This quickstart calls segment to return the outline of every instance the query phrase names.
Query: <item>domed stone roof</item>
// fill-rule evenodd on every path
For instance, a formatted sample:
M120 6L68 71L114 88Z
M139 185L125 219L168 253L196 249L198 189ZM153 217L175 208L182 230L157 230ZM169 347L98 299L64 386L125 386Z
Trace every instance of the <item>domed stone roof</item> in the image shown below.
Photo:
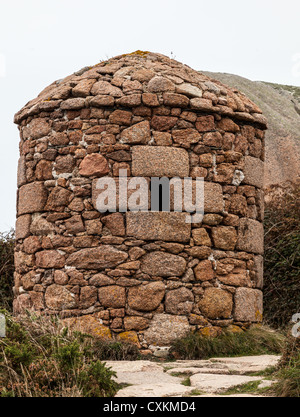
M143 104L153 107L164 104L168 106L192 109L197 112L212 112L235 119L248 122L257 123L265 127L267 122L260 109L242 93L232 89L164 55L149 52L137 51L132 53L118 56L99 63L92 67L87 67L61 80L56 81L42 91L36 99L30 101L15 116L15 123L20 123L23 119L45 111L52 111L59 108L63 110L75 110L91 106L98 107L108 106L133 107ZM157 94L157 99L153 94Z

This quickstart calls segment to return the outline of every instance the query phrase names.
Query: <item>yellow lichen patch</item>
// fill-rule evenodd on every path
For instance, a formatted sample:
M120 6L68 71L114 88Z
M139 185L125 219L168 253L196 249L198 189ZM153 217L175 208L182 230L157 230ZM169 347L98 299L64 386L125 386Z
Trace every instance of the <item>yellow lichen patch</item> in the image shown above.
M262 322L263 318L263 315L262 314L258 309L255 314L255 320L258 322Z
M132 331L126 331L128 332L123 332L118 334L117 338L125 342L129 342L134 344L138 346L140 349L140 345L138 337L136 332Z
M229 325L227 329L229 331L227 332L234 333L243 333L243 331L239 326L233 325Z
M201 329L198 332L202 335L206 337L215 337L219 336L222 332L222 329L218 327L205 327Z
M130 56L137 55L142 57L146 57L150 52L149 51L145 51L137 50L137 51L130 53L121 55L123 56L121 57Z
M68 327L72 330L79 331L83 333L91 334L93 336L106 339L112 339L111 332L108 327L104 326L96 313L96 314L92 315L88 315L77 317L67 318L62 320L63 324Z

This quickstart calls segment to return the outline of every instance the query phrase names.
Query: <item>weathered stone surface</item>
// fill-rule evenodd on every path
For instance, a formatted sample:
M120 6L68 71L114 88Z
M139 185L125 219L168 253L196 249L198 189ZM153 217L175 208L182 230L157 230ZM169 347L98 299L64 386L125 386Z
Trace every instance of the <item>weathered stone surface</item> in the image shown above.
M190 328L187 317L183 316L177 316L166 314L156 314L152 320L148 329L144 333L144 337L148 344L158 346L167 346L171 344L175 339L185 336L188 332ZM161 329L164 329L162 333Z
M25 214L27 215L20 216L17 218L16 223L16 227L15 234L16 240L21 239L23 239L29 236L30 232L31 216L30 214Z
M184 287L182 287L177 289L167 292L166 296L165 305L165 309L166 313L177 315L187 315L191 313L193 307L194 297L192 291Z
M241 271L243 272L229 274L222 276L218 276L218 280L223 283L227 285L239 287L247 287L251 286L251 281L249 275L246 271Z
M36 253L36 265L42 268L63 268L65 264L65 257L58 252L54 250L45 250L47 251L43 251Z
M176 124L178 119L177 117L163 116L154 115L151 120L151 124L152 128L158 131L167 131L173 128Z
M25 184L26 184L27 180L26 175L26 161L24 156L21 156L18 161L17 181L18 188L19 187L20 187Z
M203 297L199 303L199 307L202 313L207 317L211 319L225 319L230 318L232 313L233 303L231 294L224 290L217 288L210 287L212 288L206 288Z
M97 287L98 286L108 286L114 284L115 282L113 279L103 274L99 273L90 278L89 283L89 284Z
M64 271L60 270L56 270L54 273L54 280L55 284L61 285L65 285L67 284L69 279L67 274Z
M191 145L197 143L201 138L201 136L197 130L192 128L188 128L190 129L174 130L172 131L172 135L174 142L180 144L181 146L189 148Z
M161 240L179 242L188 242L190 238L191 225L186 222L186 213L164 212L127 212L126 217L126 222L127 226L126 233L128 236L132 236L138 239L149 240Z
M207 259L211 254L212 250L210 247L202 246L193 246L195 247L187 248L185 251L191 256L200 259Z
M26 254L23 252L19 251L14 253L14 259L16 272L20 273L24 273L30 271L28 270L34 266L34 255L30 254Z
M199 263L194 269L195 278L196 280L205 281L209 281L213 279L214 277L214 270L213 272L212 262L209 260L205 260L200 262Z
M81 81L73 88L72 92L73 96L78 97L85 97L89 95L90 91L96 80L94 79L85 79Z
M142 97L141 94L131 94L122 97L116 100L116 103L121 106L126 107L135 107L140 106L142 101Z
M164 103L166 106L175 107L181 107L183 108L188 107L189 101L189 100L185 95L173 93L164 93L163 96Z
M44 186L42 182L34 182L23 186L19 189L18 202L18 215L19 215L43 211L47 200L47 191Z
M86 231L85 230L81 215L74 215L65 221L65 226L69 234L75 234Z
M54 232L55 228L55 226L51 223L47 221L44 217L38 216L34 216L34 218L31 224L30 228L30 232L34 234L39 236L48 235Z
M102 218L102 222L110 231L112 235L117 236L125 236L125 231L124 218L122 214L120 213L113 213L109 215Z
M31 236L24 240L24 251L27 253L32 254L36 252L40 249L41 249L41 244L39 238L36 236Z
M36 169L36 179L40 181L44 180L48 180L53 178L52 171L52 162L50 161L42 160L37 164Z
M132 153L132 176L151 177L173 177L177 176L182 177L187 177L189 174L189 162L188 153L182 149L158 146L156 147L138 146L133 148Z
M75 164L74 157L73 159L72 155L64 155L62 156L58 156L56 159L54 167L57 175L63 174L63 175L67 173L72 173L72 172L74 168Z
M151 311L156 309L160 304L165 294L165 286L161 281L148 284L130 288L128 294L128 303L131 308L138 311Z
M83 176L90 177L92 176L101 177L109 173L109 168L107 160L102 155L93 153L95 154L90 154L85 157L81 163L79 169L79 173Z
M28 126L31 138L34 139L38 139L48 135L50 132L50 126L48 122L45 119L41 118L36 118L31 121Z
M71 194L72 193L68 190L62 187L55 187L51 192L48 198L47 203L45 206L45 210L50 211L62 211L66 205L68 205Z
M107 286L99 288L98 293L99 300L101 305L107 308L120 308L125 306L126 295L125 292L125 288L118 286L114 285L112 286Z
M156 76L150 80L148 84L148 91L152 93L157 93L166 92L170 91L171 92L175 91L175 86L171 81L164 77L158 76Z
M81 287L80 296L80 307L84 309L87 309L93 306L96 302L98 298L98 295L97 288L93 286L86 286L82 288Z
M214 110L211 100L202 98L194 98L190 100L190 105L192 109L194 109L204 111L210 111Z
M219 213L223 211L224 209L224 201L223 196L222 189L221 185L216 183L204 182L204 209L205 213Z
M57 284L53 284L48 287L45 294L45 299L46 305L49 309L54 310L63 310L75 308L77 304L76 299L74 294L70 292L67 288Z
M114 97L121 97L123 94L121 90L119 88L112 85L109 82L105 81L97 81L93 86L91 90L91 93L94 95L110 95Z
M103 325L100 317L100 313L95 313L91 315L86 315L78 317L67 318L62 320L62 323L66 326L70 328L74 331L78 331L84 333L91 334L92 336L107 339L111 339L111 332L108 327Z
M124 324L125 330L145 330L149 325L149 319L143 317L135 316L128 316L124 318Z
M242 250L247 252L251 252L259 254L263 254L264 250L264 243L263 224L255 220L246 218L242 218L240 221L238 231L237 249Z
M196 129L200 132L204 132L211 131L215 129L215 125L214 116L200 116L197 118L196 125Z
M63 110L77 110L81 109L85 107L85 99L83 98L70 98L72 99L68 99L63 102L62 101L61 108Z
M91 106L100 107L113 107L115 100L113 96L107 95L98 95L89 100L89 102Z
M252 185L261 188L263 187L264 175L264 163L260 159L249 156L245 156L245 166L243 172L245 177L244 178L243 182L246 184Z
M145 144L149 142L151 138L150 131L150 125L148 121L144 121L139 123L138 123L122 131L122 132L120 136L122 142L132 144Z
M167 277L174 276L181 276L184 272L186 267L186 263L185 259L179 256L163 252L158 251L147 254L141 258L142 263L141 265L141 269L144 273L155 276Z
M260 290L245 288L237 288L234 299L235 300L234 319L238 321L262 322L263 312L263 296Z
M197 229L193 229L192 231L192 235L195 245L201 245L210 247L212 245L211 240L205 228L201 228Z
M132 114L131 112L127 111L120 110L116 110L110 115L109 119L110 123L114 124L123 125L129 126L131 124Z
M111 246L107 245L102 246L97 248L83 249L70 255L67 260L66 264L69 266L72 266L85 269L102 269L114 267L125 261L128 257L127 253L119 250Z
M187 83L183 83L181 84L176 86L176 91L177 93L185 95L189 97L202 97L202 90L197 87Z
M237 239L237 233L234 227L226 226L221 226L217 227L212 228L212 237L214 244L215 247L220 249L227 250L234 250L236 245Z

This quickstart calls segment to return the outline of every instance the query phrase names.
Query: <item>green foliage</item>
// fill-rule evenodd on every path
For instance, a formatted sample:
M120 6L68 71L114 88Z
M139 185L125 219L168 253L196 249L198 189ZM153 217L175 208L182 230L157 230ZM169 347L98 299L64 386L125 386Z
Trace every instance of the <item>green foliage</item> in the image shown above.
M105 366L106 364L99 361L99 360L94 363L91 363L86 371L81 373L79 378L79 382L83 388L83 393L85 397L111 397L115 395L117 388L117 383L113 379L117 374L109 368Z
M259 379L258 381L254 381L239 385L231 388L220 394L223 395L232 395L237 394L252 393L256 393L258 389L258 387L261 382Z
M13 285L14 261L14 231L11 231L7 233L0 233L0 308L4 308L12 312L12 307L13 295L12 291Z
M95 356L96 356L102 360L136 360L140 359L141 355L137 346L131 343L126 342L114 341L110 341L102 339L98 339L94 341L93 347Z
M80 344L76 341L72 341L58 347L57 352L55 355L55 357L57 360L60 368L64 371L69 371L73 369L82 365L82 361L83 355L82 351L80 349Z
M266 206L265 223L265 244L264 291L264 317L268 324L275 328L286 327L294 314L300 311L300 213L299 209L300 205L300 184L285 189Z
M118 388L117 383L112 379L115 375L113 371L100 361L99 353L93 344L97 341L90 336L75 332L70 332L68 328L63 328L56 319L40 316L28 315L17 320L11 317L9 313L2 310L0 312L6 316L7 328L7 337L0 339L0 397L52 397L73 396L114 396Z
M191 360L202 359L206 359L214 357L223 357L246 356L266 354L276 354L280 353L284 343L284 338L281 334L271 331L267 328L263 327L254 326L250 329L241 333L232 333L225 331L219 336L215 338L204 336L197 332L191 333L184 337L174 341L170 349L170 355L177 358Z

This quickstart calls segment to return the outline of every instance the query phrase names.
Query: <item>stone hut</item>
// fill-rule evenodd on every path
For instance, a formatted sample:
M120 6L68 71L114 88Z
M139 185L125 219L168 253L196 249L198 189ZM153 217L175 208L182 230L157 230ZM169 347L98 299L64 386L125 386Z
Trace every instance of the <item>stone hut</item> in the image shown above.
M139 51L119 56L80 71L50 85L15 115L21 136L18 175L18 212L16 226L14 309L16 315L27 309L49 314L58 314L71 326L102 336L132 341L143 349L155 346L168 346L173 340L191 330L214 336L227 326L237 331L262 320L263 250L263 195L264 135L266 120L259 108L244 95L178 62L160 54ZM160 211L154 212L98 212L96 205L98 192L96 182L103 177L119 177L120 169L126 170L128 177L204 177L205 212L202 223L189 224L184 221L186 213Z

